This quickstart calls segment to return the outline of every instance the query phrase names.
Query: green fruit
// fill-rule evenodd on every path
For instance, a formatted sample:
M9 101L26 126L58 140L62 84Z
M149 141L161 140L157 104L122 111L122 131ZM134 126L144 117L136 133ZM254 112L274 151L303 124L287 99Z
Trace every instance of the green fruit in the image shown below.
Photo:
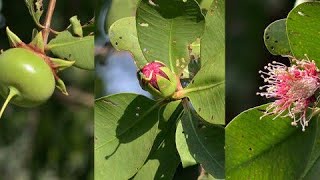
M30 50L25 49L21 48L12 48L5 51L0 55L0 93L2 96L7 98L4 104L0 113L0 118L9 101L14 104L24 107L31 107L36 106L46 101L50 98L54 91L55 87L55 80L54 75L51 68L41 57Z

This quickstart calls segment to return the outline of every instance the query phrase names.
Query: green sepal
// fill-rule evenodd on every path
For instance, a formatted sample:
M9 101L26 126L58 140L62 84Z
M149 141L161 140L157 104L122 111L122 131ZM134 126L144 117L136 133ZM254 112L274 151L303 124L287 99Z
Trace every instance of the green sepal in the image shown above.
M29 45L39 50L40 50L40 52L44 53L44 43L42 33L41 31L37 33Z
M9 29L9 27L6 27L6 31L11 48L12 47L17 47L21 45L22 44L24 44L20 38Z
M32 30L32 36L31 41L35 38L39 31L35 28Z
M177 88L177 80L171 81L167 79L166 78L159 75L156 75L158 87L159 87L161 95L161 97L171 97L173 95Z
M61 71L67 68L72 66L75 62L76 61L69 61L57 58L50 58L51 62L54 64L54 68L55 68L57 72Z
M57 78L56 81L56 86L63 94L68 95L69 95L66 89L66 87L63 81L59 78Z
M80 21L77 17L78 16L74 16L69 19L69 20L71 24L71 28L73 33L74 34L80 37L83 37L83 31Z

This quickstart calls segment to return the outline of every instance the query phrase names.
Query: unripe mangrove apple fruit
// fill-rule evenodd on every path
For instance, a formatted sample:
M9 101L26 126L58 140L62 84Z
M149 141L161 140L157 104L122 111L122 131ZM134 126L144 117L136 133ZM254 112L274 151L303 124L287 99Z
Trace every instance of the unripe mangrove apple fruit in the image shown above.
M171 97L177 89L177 87L178 81L177 83L176 75L163 63L159 61L154 61L147 64L142 68L137 73L141 87L153 95L157 97L164 98Z
M50 66L46 63L42 57L31 51L23 48L12 48L3 52L0 56L0 94L7 99L0 113L0 118L3 111L9 101L14 104L24 107L31 107L36 106L46 101L50 98L54 91L55 87L55 80L54 75Z

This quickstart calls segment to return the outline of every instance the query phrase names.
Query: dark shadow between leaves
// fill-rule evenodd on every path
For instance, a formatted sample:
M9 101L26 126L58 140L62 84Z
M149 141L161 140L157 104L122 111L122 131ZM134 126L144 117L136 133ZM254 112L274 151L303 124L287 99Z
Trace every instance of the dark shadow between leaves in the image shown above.
M168 121L164 121L164 117L161 117L158 127L160 131L157 136L147 160L146 163L150 160L158 160L159 164L158 168L155 174L154 179L172 179L175 171L180 162L180 158L176 149L175 140L175 136L176 124L178 120L182 113L183 109L181 102L171 115ZM166 107L165 106L161 108L161 114ZM170 172L172 172L172 177L166 177L166 175L171 175ZM160 115L163 116L163 114Z
M116 137L118 140L118 144L113 152L105 157L107 159L113 155L117 151L119 147L123 144L129 143L142 136L153 128L158 121L158 111L161 115L163 112L159 112L160 108L160 104L146 97L142 96L138 96L129 104L123 114L118 123L116 131Z

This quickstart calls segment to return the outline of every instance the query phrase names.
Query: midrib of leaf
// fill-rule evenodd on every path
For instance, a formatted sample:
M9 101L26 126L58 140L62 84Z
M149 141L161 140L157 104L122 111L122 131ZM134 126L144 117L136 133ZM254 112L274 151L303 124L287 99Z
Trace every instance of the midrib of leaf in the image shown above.
M205 147L204 145L196 133L195 134L197 135L195 136L197 140L200 144L201 146L205 151L211 158L212 159L222 168L223 168L225 167L221 165L209 152ZM188 111L189 112L188 115L189 118L188 119L194 132L197 132L196 131L196 127L195 129L194 125L192 121L192 118L191 113L189 108Z
M299 131L297 130L295 131L294 131L286 136L280 141L275 144L276 145L271 146L268 148L267 148L260 153L254 156L248 161L246 161L236 166L229 170L230 171L235 170L233 169L237 169L244 166L258 158L267 153L270 152L271 149L277 147L285 142L288 138L289 137L294 135L298 133ZM310 152L309 157L311 154Z
M200 86L192 88L188 88L184 90L181 90L186 94L197 91L201 91L213 88L217 86L221 85L225 82L223 79L223 81L216 83L204 86Z
M92 38L89 36L79 39L76 40L76 41L61 43L54 43L50 45L49 43L47 47L50 49L54 47L61 46L59 47L71 45L86 41L91 40L88 38Z
M95 148L96 150L99 149L104 146L113 141L124 134L129 130L133 128L138 123L146 116L152 112L153 110L159 106L159 104L163 103L164 102L160 101L158 102L149 109L145 112L147 113L145 113L137 119L136 123L132 124L131 126L124 130L123 131L123 132L116 136L114 136L114 138L110 140Z

